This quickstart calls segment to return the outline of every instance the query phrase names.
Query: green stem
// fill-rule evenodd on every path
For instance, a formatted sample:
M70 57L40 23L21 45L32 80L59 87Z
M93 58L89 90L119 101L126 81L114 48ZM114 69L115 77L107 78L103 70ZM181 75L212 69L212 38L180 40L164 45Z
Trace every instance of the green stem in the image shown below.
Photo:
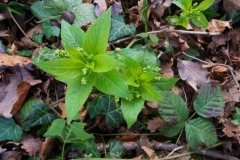
M191 117L194 117L196 115L196 111L193 115L192 113L192 116L190 116L186 122L185 123L189 121L191 119L193 118Z
M8 6L7 9L11 17L17 26L20 30L25 36L34 46L39 47L39 46L34 43L27 35L22 29L19 24L18 24L16 20L12 14Z
M60 15L55 15L57 16L52 16L48 18L44 19L40 21L37 21L37 23L39 23L52 19L56 18L60 18L62 16Z
M63 143L62 155L62 159L64 159L65 146L65 143Z

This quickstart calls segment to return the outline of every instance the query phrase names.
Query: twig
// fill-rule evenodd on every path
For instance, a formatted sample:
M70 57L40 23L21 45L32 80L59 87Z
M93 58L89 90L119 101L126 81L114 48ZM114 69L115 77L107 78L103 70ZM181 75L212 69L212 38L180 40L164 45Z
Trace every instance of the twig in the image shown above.
M209 32L195 31L179 30L159 30L155 31L145 32L148 34L164 33L173 32L181 34L193 34L202 35L217 36L222 34L220 33ZM117 40L113 42L109 43L109 45L116 44L120 43L127 40L138 37L141 35L139 34L134 35L136 36L125 37Z
M236 85L240 85L239 84L233 72L231 67L228 65L217 63L213 63L204 61L195 57L189 55L184 52L182 52L183 54L187 56L200 62L206 64L213 66L222 66L227 67L230 72L231 75Z
M201 155L208 156L213 157L211 158L216 158L226 160L240 160L237 158L229 155L223 154L223 153L210 150L202 150L198 151L194 151L180 154L180 155L166 157L162 159L168 159L179 158L179 157L188 155L196 153ZM151 145L154 150L164 150L169 151L178 150L186 147L184 146L176 146L175 144L167 143L152 142L152 144ZM126 150L133 150L137 149L138 145L136 142L123 142L123 145ZM101 144L97 144L98 150L101 152L105 151L104 150L104 144L100 143ZM108 151L109 149L109 144L106 144L105 146Z
M55 102L53 102L48 105L53 106L54 106L65 100L65 96L64 98L62 98L58 100Z

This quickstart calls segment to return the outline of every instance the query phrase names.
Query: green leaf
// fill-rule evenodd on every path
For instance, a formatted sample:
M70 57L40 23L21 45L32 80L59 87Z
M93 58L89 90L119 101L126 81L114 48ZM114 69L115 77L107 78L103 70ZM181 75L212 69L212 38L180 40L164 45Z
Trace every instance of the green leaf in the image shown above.
M21 50L23 51L18 51L17 50L16 55L25 56L31 56L33 52L33 50Z
M83 46L82 46L85 52L86 52L89 54L97 55L98 54L104 54L106 51L106 46L107 48L109 34L110 28L111 10L111 8L110 8L100 16L95 22L95 23L90 26L85 35L83 42Z
M204 0L193 10L202 11L203 11L209 8L215 1L216 0Z
M210 122L206 119L200 117L192 120L191 120L187 123L186 124L185 128L187 141L190 148L197 149L205 144L207 147L211 147L212 146L218 141L216 132L215 128L211 122Z
M43 34L39 34L35 32L34 32L32 36L32 40L35 42L40 43L38 44L42 44Z
M109 152L111 158L121 158L125 155L126 151L124 147L122 142L120 140L116 139L112 139L111 141L110 139L109 146L109 150L110 154Z
M85 35L84 31L80 28L74 25L70 25L70 24L63 20L62 19L61 30L61 34L62 42L64 46L68 45L76 48L78 47L80 48L82 47L82 43Z
M126 120L128 128L129 128L136 122L138 114L139 114L144 106L144 100L139 98L137 99L132 99L131 101L124 99L121 100L121 107L124 119Z
M96 17L95 15L94 8L95 8L93 4L86 3L82 3L82 0L65 0L66 5L67 7L67 11L68 11L74 14L75 16L73 24L77 25L76 26L80 27L85 24L89 22L91 22L95 21Z
M169 16L165 19L171 24L174 24L178 22L179 18L177 15L173 15L175 16Z
M87 155L90 155L91 153L91 158L97 157L95 158L100 158L101 156L98 150L98 148L96 144L97 143L95 143L93 138L92 138L90 139L89 139L85 141L83 141L82 146L83 144L83 148Z
M104 111L105 104L103 102L105 101L103 100L105 97L105 95L100 95L102 96L99 96L91 101L88 105L87 107L88 111L89 114L91 119L92 119L98 115L99 114L103 113Z
M64 0L43 0L45 10L50 13L50 14L54 16L57 15L61 15L62 13L63 12L67 10Z
M116 60L110 56L103 54L100 55L97 55L93 57L92 62L96 63L95 64L94 69L91 71L96 72L106 72L111 70L115 68L121 64Z
M206 9L208 10L203 11L204 14L207 18L209 20L216 17L217 17L221 15L215 11L215 10L210 7L211 8Z
M152 42L156 44L158 44L159 39L158 38L158 37L153 34L149 34L149 37Z
M45 125L50 124L53 120L57 118L58 117L50 113L48 113L49 111L49 107L48 105L43 103L41 100L37 99L33 100L30 100L25 103L24 104L21 109L20 111L22 119L22 125L24 130L28 130L33 127L41 125Z
M188 11L190 8L192 4L192 0L178 0L171 2L176 5L180 8L185 11Z
M124 65L122 67L122 71L125 78L128 79L132 77L134 77L139 76L142 72L142 68L138 62L132 58L126 55L122 54L119 55L120 60Z
M57 36L58 37L60 33L60 29L56 26L51 26L49 19L48 21L44 21L42 24L42 28L44 32L47 39L47 40L51 40L49 39L53 36Z
M78 113L79 111L82 107L90 94L92 90L92 87L95 81L95 76L96 75L92 74L88 77L87 78L87 82L86 84L82 84L81 79L82 81L82 77L79 77L71 81L68 85L67 91L66 94L66 105L67 121L69 125L70 123Z
M29 9L29 5L27 5L25 4L12 1L9 3L8 2L8 7L9 11L20 15L22 15L26 12L22 9Z
M111 29L109 39L109 41L113 41L117 39L121 38L125 36L134 36L136 33L136 28L134 24L132 22L130 25L126 25L125 23L122 15L115 15L117 16L113 16L111 22Z
M147 23L147 19L148 7L148 1L147 0L143 0L142 4L143 2L141 9L141 13L142 19L141 20L146 24Z
M185 17L180 15L180 16L177 23L175 24L183 26L185 28L187 28L189 23L188 22L188 18Z
M197 26L201 28L207 28L208 26L208 21L206 17L205 17L203 13L199 12L199 13L191 18L192 23Z
M144 100L146 100L156 102L162 99L162 96L153 88L155 87L153 87L148 83L141 83L140 92L141 95Z
M22 132L22 128L18 125L16 124L12 118L5 118L1 116L0 117L0 125L1 123L0 130L0 141L11 140L17 142L21 140Z
M115 69L108 72L100 73L98 73L97 78L95 83L95 87L99 90L104 93L121 97L129 97L129 93L128 86L125 81L125 80L121 74L116 70Z
M50 127L49 127L47 131L44 135L44 137L54 138L60 134L61 134L61 133L64 129L66 125L66 122L62 119L55 119L52 123Z
M33 15L39 19L40 20L42 20L50 18L51 16L44 8L43 3L41 1L37 1L35 2L31 5L30 9Z
M198 95L194 101L194 109L197 113L199 115L206 118L215 117L222 115L224 111L224 107L225 105L223 96L220 87L215 86L211 84L206 84L202 86L201 87L199 90Z
M71 125L71 129L73 133L74 133L76 137L83 141L88 140L86 139L94 138L92 134L89 134L84 131L84 126L86 125L85 123L77 122L73 122Z
M236 113L233 120L231 122L236 125L239 125L240 123L240 108L236 108L235 107Z
M160 80L155 81L151 83L153 85L162 91L167 91L173 87L179 79L180 78L168 78L161 76Z
M184 124L188 117L188 109L185 103L181 97L177 95L170 91L161 92L164 99L159 102L158 103L158 111L161 117L167 122L168 122L171 127L170 129L172 129L176 126L178 126L179 130L173 134L171 135L173 136L177 135L184 126Z
M140 37L144 38L148 37L148 34L146 33L140 33Z
M77 49L71 46L67 45L65 45L65 48L66 50L69 54L70 58L79 60L84 61L83 56L83 54L81 53L82 52Z
M66 58L62 58L60 59L49 61L43 61L35 63L35 65L47 72L55 76L58 76L55 78L63 82L69 82L69 80L71 80L76 79L76 78L81 76L81 71L85 66L85 64L81 61L73 59Z
M56 59L59 57L55 54L55 50L53 49L45 48L41 48L38 54L39 55L33 55L32 57L32 61L33 59L34 63L37 63L43 61L47 61Z

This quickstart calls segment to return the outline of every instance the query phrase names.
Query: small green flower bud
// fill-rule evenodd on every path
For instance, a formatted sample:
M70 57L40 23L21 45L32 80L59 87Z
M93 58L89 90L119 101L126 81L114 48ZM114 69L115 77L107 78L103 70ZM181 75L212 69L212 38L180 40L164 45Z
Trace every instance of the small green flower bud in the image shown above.
M87 80L84 76L81 80L81 84L86 85L87 84Z

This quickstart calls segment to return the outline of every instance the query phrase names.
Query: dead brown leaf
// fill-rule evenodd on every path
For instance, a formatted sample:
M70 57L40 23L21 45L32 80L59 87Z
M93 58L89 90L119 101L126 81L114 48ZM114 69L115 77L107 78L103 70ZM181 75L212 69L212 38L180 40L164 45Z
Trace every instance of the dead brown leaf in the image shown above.
M62 111L61 118L67 118L66 111L65 103L61 102L58 104L58 106L61 110Z
M95 6L95 13L98 18L102 13L106 11L107 7L106 1L104 0L94 0L94 3L93 3Z
M14 66L18 65L22 67L25 65L34 63L33 62L30 58L14 55L16 56L6 55L8 54L1 54L0 52L0 67L3 66L9 66L7 67Z
M206 69L202 69L200 64L196 62L181 60L179 60L177 64L177 69L178 67L179 74L182 80L186 80L191 87L196 91L198 91L198 88L205 84L209 82L209 79L207 77L208 71Z
M215 19L212 19L209 23L209 24L208 28L209 32L220 32L222 33L225 29L226 27L230 29L232 28L231 21L223 21Z
M52 153L53 150L56 146L55 141L56 143L56 139L54 139L46 138L45 140L41 145L41 147L39 151L39 154L38 154L41 159L44 160L48 157L50 157Z
M224 101L225 103L230 102L239 102L240 94L240 90L239 86L235 86L225 89L223 89L222 94L223 92Z
M240 9L240 0L223 0L223 5L225 10L230 14L234 13L235 12Z
M146 105L151 108L155 109L159 107L158 106L157 102L146 102Z
M154 18L158 19L162 19L160 18L162 17L164 12L171 4L171 0L151 0L151 5L150 3L151 11L152 15L153 13Z
M141 147L148 156L150 159L155 159L156 158L157 159L158 158L155 153L155 151L145 146L141 146Z
M20 152L16 151L7 151L0 154L0 159L3 160L21 160L22 158L22 154Z
M173 78L174 74L172 68L171 68L173 64L173 58L170 58L170 62L165 63L167 62L162 62L161 67L161 71L160 71L162 75L168 78Z
M147 127L148 131L149 129L151 133L155 132L157 129L163 126L164 126L165 123L164 120L163 120L159 117L154 117L153 119L148 121L147 124L148 126Z
M224 122L223 124L225 128L223 129L223 133L224 132L226 136L231 137L233 137L238 140L239 144L240 142L240 136L239 138L240 130L240 125L236 125L231 122L232 121L228 119L225 124Z
M40 138L35 139L33 136L29 135L27 136L23 136L23 137L20 143L24 145L21 146L21 148L27 151L29 156L31 157L35 157L37 156L40 149L42 143L40 139Z
M115 1L117 0L114 0L112 4L111 3L112 9L112 16L117 15L118 15L123 12L121 1L119 0Z

